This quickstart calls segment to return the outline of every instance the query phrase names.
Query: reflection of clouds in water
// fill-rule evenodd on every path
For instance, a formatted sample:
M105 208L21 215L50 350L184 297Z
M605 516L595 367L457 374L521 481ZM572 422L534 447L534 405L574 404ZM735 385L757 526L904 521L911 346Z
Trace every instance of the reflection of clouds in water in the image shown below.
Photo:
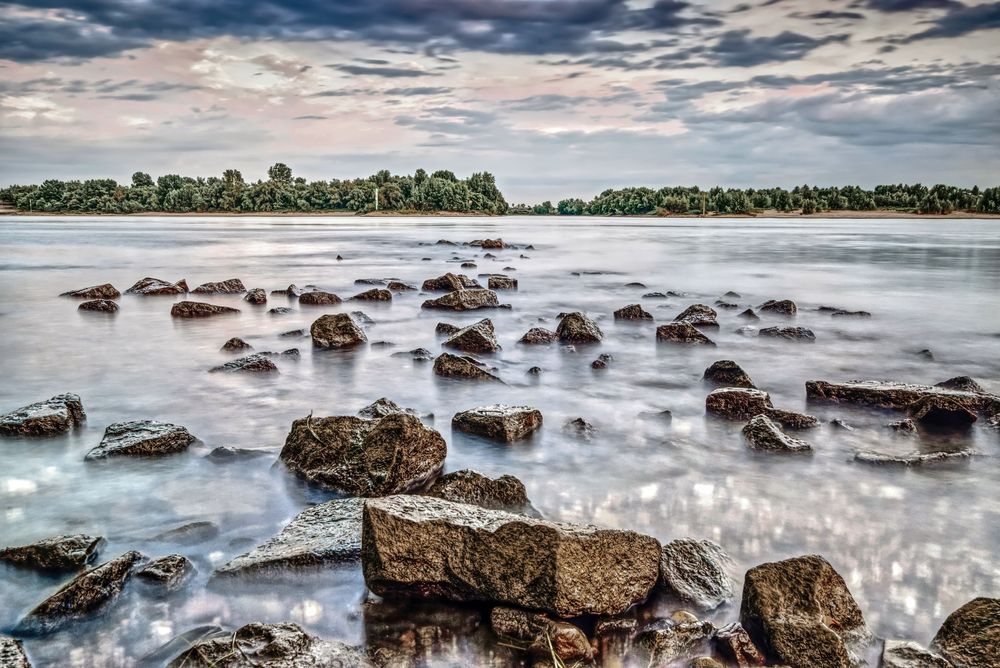
M38 489L38 484L32 480L12 478L4 478L3 485L4 492L12 496L19 496L35 494Z

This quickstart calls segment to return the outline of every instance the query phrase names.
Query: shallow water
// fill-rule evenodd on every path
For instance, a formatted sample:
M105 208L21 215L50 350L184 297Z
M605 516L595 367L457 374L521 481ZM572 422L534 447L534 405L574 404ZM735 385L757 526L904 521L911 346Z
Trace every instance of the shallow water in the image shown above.
M884 426L898 414L805 403L804 380L876 378L929 383L970 374L992 391L1000 391L1000 240L996 220L676 220L517 218L236 218L0 219L0 413L64 392L80 393L88 416L86 426L63 438L0 441L0 545L18 544L65 532L107 536L102 560L135 548L152 557L179 551L195 561L199 574L178 596L156 600L131 589L113 609L94 622L25 644L37 666L130 666L180 632L209 623L234 628L250 621L296 621L319 636L378 645L421 617L412 606L366 605L360 568L344 568L290 583L207 589L210 570L272 535L303 507L328 497L299 485L273 464L292 420L307 415L351 414L382 395L429 414L449 444L446 471L473 468L493 476L509 472L525 482L531 501L550 519L636 529L665 541L686 535L719 541L743 571L759 563L808 553L822 553L843 575L877 635L928 642L947 614L975 596L1000 594L999 435L978 424L966 437L901 439ZM420 293L398 294L390 305L349 303L310 308L272 296L266 308L245 305L238 296L199 299L243 308L239 316L177 322L168 313L174 298L123 296L118 316L83 313L60 292L110 281L122 291L143 276L199 283L239 276L249 288L315 284L345 297L364 290L354 279L396 276L412 284L458 269L457 260L479 258L472 275L516 267L520 290L500 295L513 309L459 314L420 311ZM818 415L825 425L801 435L814 445L815 455L790 458L752 455L735 425L705 419L702 373L716 359L735 359L779 407ZM720 310L716 349L657 346L652 323L615 323L611 311L639 300L662 323L696 301L711 304L728 289L741 293L740 309L773 298L792 298L800 307L795 323L813 329L818 341L811 345L738 336L736 311ZM444 382L425 364L390 354L418 347L439 351L435 322L469 323L491 316L504 349L493 358L507 386ZM151 461L83 462L109 423L141 417L185 424L202 442L187 454ZM527 442L504 446L452 431L449 418L458 411L493 402L530 404L543 412L546 426ZM377 322L367 329L369 340L395 343L344 352L312 351L309 339L280 338L279 333L308 325L321 313L362 310ZM515 341L531 326L555 327L557 313L583 309L597 320L607 336L602 345L569 353L556 346L519 347ZM987 455L957 466L919 470L875 468L851 462L856 448L907 449L971 448ZM0 629L7 629L63 582L0 565ZM301 360L278 359L278 375L208 374L207 369L232 358L218 349L231 336L242 336L259 351L300 347ZM479 613L459 610L461 629L431 665L481 665L508 657L477 625ZM191 545L156 542L155 534L194 521L212 521L219 532ZM440 237L460 242L496 236L537 249L498 251L493 262L479 249L432 245ZM220 444L261 449L266 457L218 466L202 456ZM871 320L834 319L814 309L822 304L871 311ZM589 442L561 428L578 415L598 426ZM637 418L640 412L672 410L672 425ZM720 622L738 619L738 600L709 616ZM615 356L608 369L594 372L589 364L602 351ZM684 298L639 299L652 290L686 292ZM838 432L825 423L838 416L858 429ZM267 315L275 305L295 308L290 316ZM525 374L535 364L545 370L537 379Z

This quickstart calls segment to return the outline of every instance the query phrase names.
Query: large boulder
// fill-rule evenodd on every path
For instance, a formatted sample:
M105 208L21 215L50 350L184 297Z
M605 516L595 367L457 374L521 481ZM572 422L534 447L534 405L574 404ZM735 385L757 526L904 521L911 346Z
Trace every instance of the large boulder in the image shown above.
M543 419L539 410L526 406L510 406L502 404L495 404L475 408L457 413L452 420L452 428L460 431L506 442L513 442L524 438L541 427Z
M269 580L329 566L358 561L361 553L361 523L364 498L348 498L329 501L309 508L298 514L279 533L245 554L236 557L215 571L213 577L261 576Z
M159 279L150 277L146 277L138 281L132 286L126 290L126 294L134 294L146 296L173 295L182 295L188 292L187 283L182 279L176 283L172 283Z
M769 300L760 305L759 310L766 313L771 313L788 316L794 316L797 312L797 305L791 300Z
M968 602L950 615L934 637L931 647L952 663L957 668L1000 668L1000 598L992 598L980 597Z
M350 298L352 301L378 301L387 302L392 300L392 294L388 289L380 288L374 288L357 294Z
M95 560L104 542L104 538L79 534L75 535L64 535L43 539L28 545L0 549L0 562L4 562L25 568L50 572L70 572L75 571Z
M706 345L716 346L714 342L688 322L674 322L658 326L656 330L656 337L658 341L670 343Z
M872 638L861 611L842 578L826 560L819 556L810 555L756 566L746 573L740 617L741 624L762 649L777 662L800 668L856 668L866 665L865 654Z
M755 388L755 385L747 373L735 362L731 360L718 360L706 369L703 375L703 380L720 386L727 387Z
M458 356L448 353L443 353L434 360L433 370L435 374L443 377L476 380L485 380L495 382L503 382L499 377L489 372L473 359L465 356Z
M502 348L497 341L493 324L490 319L483 319L476 323L458 330L443 342L444 346L466 352L479 353L489 353L498 351Z
M616 320L653 320L653 316L642 308L640 304L631 304L614 311L613 315Z
M209 372L248 372L261 373L278 372L278 367L271 359L271 353L256 353L247 356L232 360L221 365L211 368Z
M760 414L751 418L741 431L751 450L773 452L811 452L812 448L810 444L800 439L786 435L776 423L766 415Z
M911 641L900 641L887 639L884 644L881 659L880 668L956 668L949 661Z
M562 617L618 614L646 598L658 579L660 546L656 539L629 531L558 523L421 496L398 495L369 501L364 510L362 545L363 571L367 587L380 596L439 597L457 601L485 601L550 611Z
M494 291L486 289L460 289L435 299L430 299L423 302L422 308L427 309L450 310L457 311L476 310L486 308L499 308L499 299Z
M732 420L748 420L757 415L767 413L773 406L769 395L765 392L751 388L738 388L728 387L714 390L706 396L706 410L710 414Z
M556 330L556 334L561 342L573 344L598 343L603 339L603 334L595 322L580 312L573 312L565 315L560 321Z
M79 395L66 393L51 398L45 401L37 402L17 409L0 417L0 436L49 436L66 432L85 421L86 417Z
M660 587L666 592L703 610L711 610L732 599L734 595L734 581L730 573L736 565L719 545L711 541L688 538L672 540L663 546L660 564Z
M466 289L481 289L482 287L476 280L464 275L457 275L450 273L446 273L445 275L435 278L424 280L421 290L429 292L449 292Z
M240 279L233 278L218 282L207 282L196 287L191 292L195 294L241 294L246 292L246 288Z
M117 313L120 309L119 305L114 301L107 299L97 299L95 300L85 301L78 306L78 310L81 311L103 313Z
M541 516L531 504L527 496L524 484L514 476L504 474L494 480L476 471L465 469L440 476L424 494L454 502L475 505L484 508L537 517Z
M201 302L187 301L182 301L174 304L171 309L170 313L172 317L179 318L202 318L220 315L233 314L241 313L239 309L235 308Z
M122 456L140 456L147 457L174 454L186 450L196 439L184 426L148 420L136 420L111 424L106 429L100 444L88 452L85 459L94 460Z
M195 571L193 563L185 556L178 554L172 554L154 560L145 565L136 572L136 577L147 585L157 590L161 593L169 593L179 589Z
M968 429L978 418L977 414L968 408L967 403L961 399L956 397L930 395L922 398L909 405L907 409L910 418L926 427L934 429Z
M349 314L343 313L329 314L322 316L312 323L310 331L314 347L323 348L343 348L356 346L367 342L367 337L363 330L358 326Z
M758 336L766 338L778 338L786 340L804 342L815 342L815 334L810 330L804 327L776 327L761 328L758 333Z
M103 284L62 293L60 296L66 297L95 300L101 299L106 300L112 300L120 298L122 294L110 283Z
M333 293L320 290L313 290L299 295L299 303L302 305L317 306L336 305L342 302L340 297Z
M901 410L926 397L950 398L958 401L970 411L983 411L994 405L999 400L995 396L981 393L949 389L933 386L874 380L856 380L838 383L819 380L806 381L806 394L809 399Z
M695 304L688 307L674 318L674 322L685 322L697 327L718 327L717 318L717 312L710 307L704 304Z
M139 552L130 551L76 577L28 613L16 626L17 635L37 635L51 633L69 624L95 615L116 601L137 567L145 558Z
M330 641L307 634L295 623L266 624L254 622L222 637L211 637L196 643L173 660L167 668L295 668L306 667L355 668L375 668L364 652L337 641Z
M519 341L519 343L529 345L540 345L549 344L559 340L559 336L556 332L540 327L533 327L526 332Z
M365 419L353 416L307 417L294 421L279 458L290 471L311 483L326 489L356 496L381 496L412 491L423 487L441 472L446 454L445 441L436 430L424 426L417 417L407 414L393 414L380 419Z
M15 639L8 636L4 636L0 635L0 665L4 668L31 668L31 665L24 651L21 641Z

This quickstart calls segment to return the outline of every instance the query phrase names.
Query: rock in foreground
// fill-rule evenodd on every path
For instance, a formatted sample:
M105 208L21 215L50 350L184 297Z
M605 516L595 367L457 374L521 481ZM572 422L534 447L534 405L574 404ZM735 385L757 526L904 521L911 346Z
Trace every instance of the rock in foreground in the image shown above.
M87 453L85 459L94 460L120 456L140 456L147 457L174 454L186 450L196 439L185 427L177 425L149 420L137 420L110 424L106 429L100 444Z
M703 610L711 610L733 598L733 580L729 572L736 566L719 545L711 541L683 538L672 541L663 546L660 567L660 578L661 587L670 594Z
M181 318L202 318L220 315L240 313L240 309L201 302L186 301L182 301L173 305L170 312L172 317Z
M367 342L367 337L364 332L354 321L351 316L345 313L323 315L313 322L310 328L310 332L314 346L321 348L343 348L355 346Z
M574 344L587 343L599 343L603 338L603 334L595 322L581 312L575 312L565 315L560 321L556 330L556 334L561 342Z
M478 322L454 332L442 345L455 349L475 353L489 353L499 351L501 347L497 341L493 324L490 319L483 319Z
M526 406L509 406L502 403L479 407L458 413L452 418L452 427L460 431L506 442L513 442L524 438L542 426L542 413L536 409Z
M453 502L475 505L487 509L498 510L535 517L541 516L531 504L527 496L524 484L514 476L504 475L494 479L472 470L461 470L440 476L424 494Z
M0 436L49 436L66 432L85 421L86 417L79 395L67 393L52 397L48 400L34 403L18 409L0 417Z
M23 649L23 645L20 641L10 637L0 635L0 665L4 668L31 668L31 665Z
M607 615L618 614L646 598L658 578L660 546L656 539L633 532L551 522L427 497L394 496L367 502L364 513L362 545L363 570L367 587L380 596L440 597L457 601L487 601L545 610L566 617L588 614Z
M968 602L950 615L936 634L931 648L937 651L957 668L1000 668L1000 598L990 598L980 597Z
M9 563L21 567L50 572L71 572L79 569L96 559L99 549L104 543L104 538L80 534L58 536L41 540L29 545L0 549L0 561Z

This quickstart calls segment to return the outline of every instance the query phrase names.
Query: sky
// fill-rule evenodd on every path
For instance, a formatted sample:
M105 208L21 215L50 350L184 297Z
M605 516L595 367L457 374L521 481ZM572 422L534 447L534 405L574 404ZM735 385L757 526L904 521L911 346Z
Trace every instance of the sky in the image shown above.
M743 187L914 182L990 186L1000 184L1000 2L944 0L736 0L310 0L282 3L247 0L25 0L0 5L0 184L39 182L46 178L112 177L126 183L134 171L210 176L235 167L250 181L266 177L266 167L280 160L308 179L353 178L377 172L450 169L460 176L490 170L512 203L592 196L609 187L683 185Z

